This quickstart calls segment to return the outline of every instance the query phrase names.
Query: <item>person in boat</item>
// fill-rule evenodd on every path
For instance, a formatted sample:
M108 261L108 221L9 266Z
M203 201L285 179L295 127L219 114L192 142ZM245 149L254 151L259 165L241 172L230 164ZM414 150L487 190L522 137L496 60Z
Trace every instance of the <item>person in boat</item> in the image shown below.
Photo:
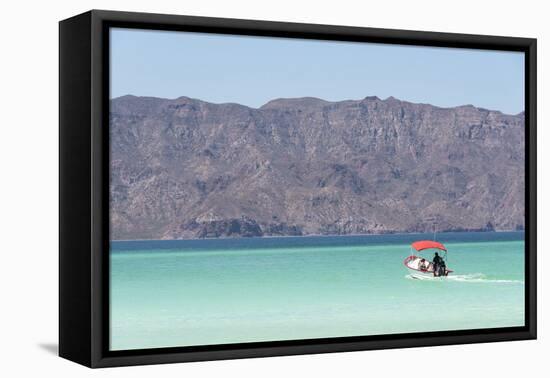
M439 275L442 276L447 276L447 272L446 265L445 261L442 258L441 263L439 268L440 270Z
M440 276L441 274L440 269L441 267L444 263L443 259L441 258L437 252L435 252L435 255L432 262L433 263L434 271L434 276Z
M422 271L427 271L428 267L427 261L423 258L422 258L419 265L419 269Z

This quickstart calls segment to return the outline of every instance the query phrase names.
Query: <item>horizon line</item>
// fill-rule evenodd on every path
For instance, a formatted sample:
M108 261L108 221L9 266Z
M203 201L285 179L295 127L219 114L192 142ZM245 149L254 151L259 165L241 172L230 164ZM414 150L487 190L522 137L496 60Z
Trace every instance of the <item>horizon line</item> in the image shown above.
M341 234L316 234L294 235L271 235L247 237L239 236L232 237L228 236L216 237L198 238L162 239L109 239L110 242L124 242L147 241L184 241L207 240L243 240L258 239L281 238L292 238L315 237L352 237L375 236L395 236L414 235L433 234L433 232L397 232L375 233L363 233ZM438 232L439 234L457 233L525 233L525 230L469 230L471 231L463 230L464 231L456 230L447 230Z

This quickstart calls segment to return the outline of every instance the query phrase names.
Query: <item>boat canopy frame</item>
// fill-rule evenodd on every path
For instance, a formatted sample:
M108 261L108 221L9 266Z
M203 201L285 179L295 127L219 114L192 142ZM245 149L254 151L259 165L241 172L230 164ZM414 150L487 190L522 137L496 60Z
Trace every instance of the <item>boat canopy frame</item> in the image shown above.
M424 259L426 257L422 255L422 251L431 250L438 250L443 252L441 256L447 266L449 264L448 253L447 249L442 243L432 240L421 240L411 243L411 255L415 255ZM429 260L431 263L431 259L426 259ZM418 252L415 254L414 251Z

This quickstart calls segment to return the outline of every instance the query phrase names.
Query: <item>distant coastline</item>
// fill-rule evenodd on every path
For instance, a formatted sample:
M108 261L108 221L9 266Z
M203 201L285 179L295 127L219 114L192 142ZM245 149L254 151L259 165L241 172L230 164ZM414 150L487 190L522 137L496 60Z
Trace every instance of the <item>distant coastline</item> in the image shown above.
M238 236L232 237L202 238L172 239L112 239L109 241L114 243L125 242L176 242L180 241L184 242L213 241L252 240L277 239L291 239L324 238L338 238L353 237L357 238L364 237L366 238L371 237L396 236L396 237L417 236L421 235L428 236L433 235L433 233L427 232L411 232L409 233L399 232L393 233L379 233L361 234L331 235L312 234L295 236L297 235L278 235L270 236L242 237ZM444 237L449 234L525 234L525 230L478 230L474 231L440 231L436 232L437 239Z

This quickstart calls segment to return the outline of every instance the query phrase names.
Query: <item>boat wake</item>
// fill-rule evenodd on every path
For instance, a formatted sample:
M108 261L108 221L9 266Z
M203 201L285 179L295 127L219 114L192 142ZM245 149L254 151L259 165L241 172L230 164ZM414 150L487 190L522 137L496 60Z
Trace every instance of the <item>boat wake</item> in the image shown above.
M479 283L496 283L519 284L524 284L524 281L519 280L497 279L493 279L487 278L484 274L480 273L476 273L472 274L456 275L452 275L445 277L436 277L424 276L422 277L410 275L406 275L406 278L411 279L417 280L438 281L452 281L456 282Z

